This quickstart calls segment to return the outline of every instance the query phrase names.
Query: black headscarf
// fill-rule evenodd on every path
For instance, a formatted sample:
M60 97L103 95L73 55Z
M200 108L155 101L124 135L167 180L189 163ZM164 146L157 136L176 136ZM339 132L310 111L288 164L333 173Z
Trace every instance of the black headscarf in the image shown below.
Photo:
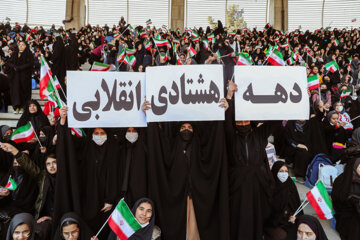
M298 228L299 226L299 225L303 223L309 226L316 235L316 239L314 240L328 240L323 228L318 219L312 216L308 215L304 215L298 218L297 217L296 224Z
M277 175L279 171L283 166L287 166L286 162L278 161L274 163L274 164L271 170L274 178L275 184L272 201L271 204L271 208L270 225L274 226L285 225L289 222L288 221L289 217L293 215L298 207L299 207L301 203L297 189L294 183L290 177L283 183L278 179Z
M69 221L76 222L78 225L80 231L79 234L79 240L86 240L91 239L91 238L93 234L91 230L88 226L77 214L73 212L69 212L69 213L64 214L60 221L60 223L57 228L55 235L53 239L56 240L60 240L64 239L62 236L62 226L63 226L65 222Z
M45 165L46 155L55 151L55 147L52 143L53 138L55 134L53 127L49 126L44 126L39 130L43 132L46 138L46 140L40 144L42 144L42 146L46 147L46 152L47 153L45 154L41 153L40 146L40 145L38 142L33 153L31 156L31 159L38 165L40 169L44 169L45 167Z
M30 121L37 134L39 134L40 129L44 126L50 126L49 120L48 119L46 115L44 114L40 105L36 100L30 100L26 105L24 112L20 118L18 122L17 127L23 126L27 124ZM33 114L29 112L29 108L30 104L35 104L37 108L37 112Z
M29 240L33 240L35 235L34 226L35 228L35 221L32 215L28 213L20 213L16 215L15 215L11 221L7 232L6 240L12 240L13 238L13 234L17 226L21 225L22 224L26 224L29 226L30 230L30 235Z

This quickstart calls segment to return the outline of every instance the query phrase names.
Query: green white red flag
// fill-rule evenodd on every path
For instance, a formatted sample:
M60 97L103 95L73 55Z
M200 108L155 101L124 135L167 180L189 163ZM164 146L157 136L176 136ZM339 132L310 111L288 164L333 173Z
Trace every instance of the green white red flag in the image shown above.
M55 89L55 88L59 89L60 87L60 85L56 77L55 80L50 69L43 55L41 55L41 59L40 78L40 98L43 99L56 90Z
M152 24L152 20L150 19L149 18L146 22L146 25L151 25Z
M148 51L152 50L151 49L151 45L152 46L150 41L148 39L145 44L145 49Z
M333 73L337 71L339 68L339 67L336 61L334 61L336 60L332 61L326 64L325 67L327 70Z
M81 128L71 128L71 131L78 137L82 137L86 136L86 135L85 131Z
M131 56L135 54L136 53L136 49L132 49L126 48L126 54L127 56Z
M308 88L309 90L318 89L320 86L320 82L319 75L316 74L316 75L311 76L307 78Z
M5 186L4 188L9 190L12 191L16 190L18 185L17 184L14 179L10 178L12 177L10 175L8 182Z
M251 57L248 53L244 52L241 52L239 56L238 57L237 61L237 65L252 65L253 63L253 61Z
M177 65L183 65L183 63L181 62L180 58L177 53L175 53L176 55Z
M123 199L121 199L109 218L108 222L109 226L112 230L118 237L121 240L126 240L130 238L133 234L142 228L140 224L136 219Z
M10 139L15 142L17 143L26 142L32 139L35 135L35 131L30 122L27 123L27 124L16 129L12 134Z
M136 57L133 55L129 56L126 56L124 60L124 63L133 67L135 65L136 61Z
M352 91L350 90L346 90L344 89L341 94L340 97L340 99L350 96Z
M190 47L187 52L187 58L191 58L197 54L197 53L193 47L192 46L191 44Z
M126 55L125 53L125 49L123 48L120 53L117 57L117 62L119 63L123 61Z
M306 194L307 198L314 209L319 218L324 220L333 218L333 209L331 200L329 195L325 187L321 181L318 181L314 187L313 189Z
M270 64L276 66L285 66L286 64L284 60L281 52L275 49L269 54L269 55L267 59Z
M335 47L339 46L339 42L336 38L334 41L334 46L337 46Z
M116 70L116 67L112 64L106 64L94 61L94 62L92 66L91 71L112 71Z

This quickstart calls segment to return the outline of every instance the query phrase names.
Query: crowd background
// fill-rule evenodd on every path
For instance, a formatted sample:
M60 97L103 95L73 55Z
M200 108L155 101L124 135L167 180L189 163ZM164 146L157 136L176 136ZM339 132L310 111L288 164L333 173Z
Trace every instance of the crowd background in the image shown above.
M18 184L17 190L0 192L1 239L13 239L20 222L28 223L31 239L37 234L40 239L66 238L87 234L79 239L89 238L99 230L120 198L124 197L135 215L142 203L149 203L152 213L149 218L139 214L150 223L135 239L158 239L160 234L162 239L249 239L296 239L296 235L311 235L317 239L327 239L318 221L305 215L296 219L292 216L300 203L296 187L287 173L292 167L298 182L304 182L308 165L317 154L325 153L334 164L338 162L346 164L344 173L335 180L332 196L335 212L336 228L342 239L359 239L360 211L360 161L357 157L360 152L360 119L351 120L360 115L359 76L360 33L358 29L320 29L313 32L297 30L285 33L266 25L263 31L252 29L228 29L219 21L216 28L174 30L144 26L133 27L122 18L117 26L86 26L78 30L53 27L49 29L0 23L1 68L0 81L0 103L6 111L10 105L21 116L18 127L31 122L39 138L16 144L10 138L13 129L1 125L0 185L4 186L11 175ZM43 110L38 102L31 99L32 81L40 82L40 55L43 55L66 92L66 70L80 70L84 63L92 65L96 62L115 65L117 71L141 72L152 66L202 64L222 64L224 68L225 96L222 105L226 111L226 120L222 122L151 124L145 129L86 129L86 136L79 137L66 126L67 107L59 108L49 100ZM239 52L250 55L255 66L270 65L267 60L269 48L280 50L287 65L306 66L308 76L319 75L321 88L309 91L310 113L309 120L264 122L235 122L233 95L238 88L231 80ZM274 135L277 154L286 161L277 163L270 170L265 151L270 134ZM135 48L135 64L124 64L121 53ZM335 73L324 69L325 64L335 60L340 68ZM107 226L98 239L106 239L111 230ZM155 42L167 39L169 44L161 47ZM344 90L351 90L351 96L340 97ZM149 108L146 101L143 106L144 112ZM141 202L136 201L144 197L151 198ZM67 232L69 226L76 227Z

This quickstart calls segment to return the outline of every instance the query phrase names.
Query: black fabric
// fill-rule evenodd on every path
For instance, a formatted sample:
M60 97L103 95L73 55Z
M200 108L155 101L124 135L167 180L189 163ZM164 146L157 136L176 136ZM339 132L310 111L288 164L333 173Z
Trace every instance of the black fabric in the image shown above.
M12 69L9 76L11 103L14 109L19 108L25 108L25 103L31 99L31 83L32 85L31 79L34 63L34 57L29 48L30 47L26 47L25 51L20 54L18 48L16 48L9 61L9 65Z
M328 240L328 239L321 224L318 219L312 216L308 215L303 215L298 218L297 217L296 223L297 227L302 223L306 224L313 230L316 235L316 239L314 240ZM297 239L295 235L293 239Z
M350 159L347 164L343 173L339 176L336 179L333 186L332 195L331 193L333 205L335 212L336 225L336 229L340 234L341 238L347 240L351 240L360 239L360 230L358 226L360 226L360 214L357 210L357 206L360 206L360 200L355 200L357 199L351 196L351 192L353 184L360 184L360 183L355 182L354 171L354 166L357 160L359 160L360 158ZM360 191L358 195L360 198Z
M81 187L79 174L80 169L75 147L72 141L72 136L69 129L67 129L67 126L61 126L60 123L57 127L57 143L56 148L57 156L57 168L55 190L54 211L53 226L55 227L60 224L60 219L65 213L70 212L75 212L80 215L81 213L81 206L80 191Z
M36 239L35 236L35 221L32 215L28 213L20 213L16 215L15 215L11 221L7 232L6 240L12 240L13 238L13 236L12 236L17 226L22 224L26 224L29 226L30 230L30 235L28 239L28 240L32 240Z
M274 185L274 181L269 166L265 149L268 143L268 136L281 126L281 122L266 122L259 127L251 129L247 134L242 134L236 129L234 118L234 102L229 100L229 108L225 115L227 143L229 156L229 165L230 211L230 239L261 239L265 220L269 217L270 211L270 201Z
M274 163L274 164L271 170L274 178L275 186L272 199L271 200L271 213L269 218L267 222L267 226L274 227L280 227L286 230L286 229L291 228L293 224L288 221L290 216L292 216L301 204L298 192L295 184L290 177L283 183L278 179L277 175L281 167L286 166L286 162L278 161ZM298 216L302 216L302 212L298 215Z
M15 190L10 192L10 195L5 198L0 200L0 211L6 212L9 216L13 216L16 214L23 212L32 213L34 209L34 204L37 197L38 192L38 188L36 182L19 166L14 166L10 168L10 169L7 175L8 180L10 176L16 182L17 186Z
M93 233L89 227L86 223L86 222L81 219L78 214L73 212L70 212L63 215L57 226L56 232L53 238L55 240L61 240L65 239L62 236L62 225L68 220L79 223L78 224L79 230L79 240L90 240L93 235Z
M31 156L32 161L34 161L41 170L45 169L45 164L46 156L50 153L56 152L55 151L56 146L52 144L52 141L54 137L55 133L54 128L50 126L42 126L39 132L42 131L46 137L45 141L41 143L43 147L46 147L46 152L41 154L40 145L37 141L37 144L33 153Z
M191 141L187 143L182 140L179 134L179 125L175 126L176 137L172 141L171 134L166 135L166 129L160 129L158 123L151 123L148 127L148 141L147 141L149 152L148 161L149 197L155 201L157 208L158 224L162 229L162 238L174 240L186 238L187 196L190 195L193 201L196 218L200 236L201 239L229 239L228 196L228 184L226 154L223 126L223 122L202 122L197 125L193 124L194 131L194 135Z
M65 48L63 40L60 36L57 36L56 39L55 43L53 45L53 51L52 60L53 64L52 69L51 69L53 73L58 79L61 85L61 86L65 86L64 81L66 74L66 57Z
M54 205L55 201L54 199L55 195L56 179L56 174L50 174L47 172L44 180L43 191L43 195L42 206L40 206L40 209L39 214L40 212L39 218L44 216L48 216L53 217L54 213Z
M40 105L37 100L32 100L28 101L25 108L24 107L24 112L21 116L17 124L17 128L26 125L30 121L34 129L38 135L39 136L40 129L45 126L50 126L50 124L48 119L46 115L44 114ZM29 105L31 104L35 104L37 108L37 112L33 114L29 112Z
M147 182L148 177L147 170L147 151L145 143L146 139L146 129L137 129L139 136L135 143L131 143L125 139L125 131L123 131L122 139L123 138L120 151L120 156L118 161L120 164L119 168L121 170L121 174L118 174L119 178L118 180L120 193L118 194L118 198L124 194L125 200L131 207L134 204L136 200L141 198L147 196L148 191Z

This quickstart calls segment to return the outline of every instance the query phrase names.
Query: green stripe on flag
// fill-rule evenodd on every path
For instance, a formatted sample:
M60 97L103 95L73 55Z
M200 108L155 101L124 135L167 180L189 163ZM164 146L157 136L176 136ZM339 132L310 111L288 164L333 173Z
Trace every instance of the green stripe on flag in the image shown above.
M331 209L331 213L333 214L333 209L332 202L328 193L325 187L322 182L323 181L319 181L316 185L316 186L318 189L318 190L325 201L327 206Z
M140 224L137 221L125 202L126 201L121 200L117 206L116 208L127 222L129 225L134 231L135 232L140 229L142 228Z

